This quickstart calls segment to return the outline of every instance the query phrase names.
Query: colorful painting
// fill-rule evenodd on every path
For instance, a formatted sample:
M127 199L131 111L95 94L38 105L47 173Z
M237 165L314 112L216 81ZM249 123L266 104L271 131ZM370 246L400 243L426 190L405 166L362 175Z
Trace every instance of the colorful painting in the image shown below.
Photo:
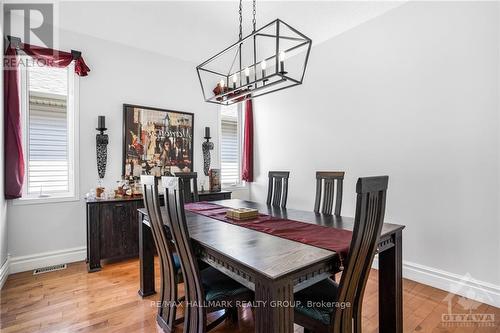
M191 172L193 168L193 133L194 115L190 113L124 104L124 115L123 167L122 174L128 179L132 178L137 179L143 174L159 176L169 176L176 172Z

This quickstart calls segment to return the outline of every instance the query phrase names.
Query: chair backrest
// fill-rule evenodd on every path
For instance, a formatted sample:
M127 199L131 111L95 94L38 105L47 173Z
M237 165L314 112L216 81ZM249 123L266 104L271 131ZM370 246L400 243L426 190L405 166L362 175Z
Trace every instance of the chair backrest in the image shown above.
M179 177L162 177L162 185L164 192L166 214L174 242L176 250L180 260L184 279L184 284L186 305L185 310L184 332L195 332L204 333L206 330L206 313L203 306L205 298L198 266L193 246L189 234L184 208L184 194Z
M336 307L335 313L332 317L334 328L334 332L352 332L353 322L354 315L361 316L361 304L364 291L379 239L384 219L386 199L386 194L388 182L388 176L375 177L359 178L356 187L357 197L355 218L352 241L350 246L349 255L346 261L345 268L342 274L339 287L338 300L339 304L345 304L350 303L351 307Z
M287 200L288 186L288 181L290 172L286 171L269 171L269 175L268 192L266 204L279 207L286 207Z
M158 315L163 318L166 323L173 323L175 319L175 305L171 304L163 307L164 301L177 300L177 290L174 267L173 254L173 244L171 236L164 224L160 208L160 202L158 190L158 182L156 176L145 175L141 175L141 183L143 186L143 196L144 204L148 212L148 216L154 241L156 246L160 261L161 282L160 300L162 305L159 309Z
M320 172L316 172L316 195L314 208L314 212L331 215L332 213L334 201L335 205L334 215L340 216L341 212L343 188L343 181L345 172L341 171L325 172L318 171Z
M179 178L179 182L184 194L184 203L199 202L197 179L197 172L177 172L173 174Z

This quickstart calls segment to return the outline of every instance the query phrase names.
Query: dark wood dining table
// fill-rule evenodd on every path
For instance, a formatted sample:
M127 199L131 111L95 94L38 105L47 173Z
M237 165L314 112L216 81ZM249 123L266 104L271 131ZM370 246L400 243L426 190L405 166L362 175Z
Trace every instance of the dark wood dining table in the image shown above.
M185 211L190 235L200 259L249 288L255 291L255 331L261 333L293 333L293 294L338 272L341 264L337 253L320 248L231 224L192 212ZM390 333L403 333L402 286L402 225L384 223L378 248L379 314L379 332ZM317 214L313 212L272 207L254 202L235 199L211 202L223 206L235 208L256 208L261 213L292 220L349 230L353 230L354 218L350 217ZM147 215L147 209L139 209L140 295L144 297L155 293L154 262L155 247Z

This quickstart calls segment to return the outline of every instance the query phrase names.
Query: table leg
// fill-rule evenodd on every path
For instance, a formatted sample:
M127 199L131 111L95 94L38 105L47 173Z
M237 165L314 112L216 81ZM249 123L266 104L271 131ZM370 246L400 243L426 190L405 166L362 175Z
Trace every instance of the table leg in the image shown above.
M144 216L140 212L139 217L139 248L140 270L140 288L138 292L140 296L145 297L150 295L155 294L154 259L154 241L152 235L151 229L147 224L143 223Z
M288 279L279 281L275 281L268 279L257 279L255 285L255 299L256 303L255 316L255 331L258 333L292 333L294 324L293 289L293 282Z
M394 242L394 246L380 253L379 254L379 331L386 333L403 333L403 298L402 275L402 232L400 231L393 236Z

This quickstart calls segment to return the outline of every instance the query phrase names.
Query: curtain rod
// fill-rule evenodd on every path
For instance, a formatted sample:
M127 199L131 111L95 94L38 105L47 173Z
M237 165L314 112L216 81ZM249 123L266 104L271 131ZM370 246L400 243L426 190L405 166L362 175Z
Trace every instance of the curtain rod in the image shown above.
M18 48L19 44L22 42L21 38L9 35L6 36L6 37L9 43L10 44L14 46L16 48ZM80 58L81 56L81 51L73 50L72 48L71 53L74 61Z

